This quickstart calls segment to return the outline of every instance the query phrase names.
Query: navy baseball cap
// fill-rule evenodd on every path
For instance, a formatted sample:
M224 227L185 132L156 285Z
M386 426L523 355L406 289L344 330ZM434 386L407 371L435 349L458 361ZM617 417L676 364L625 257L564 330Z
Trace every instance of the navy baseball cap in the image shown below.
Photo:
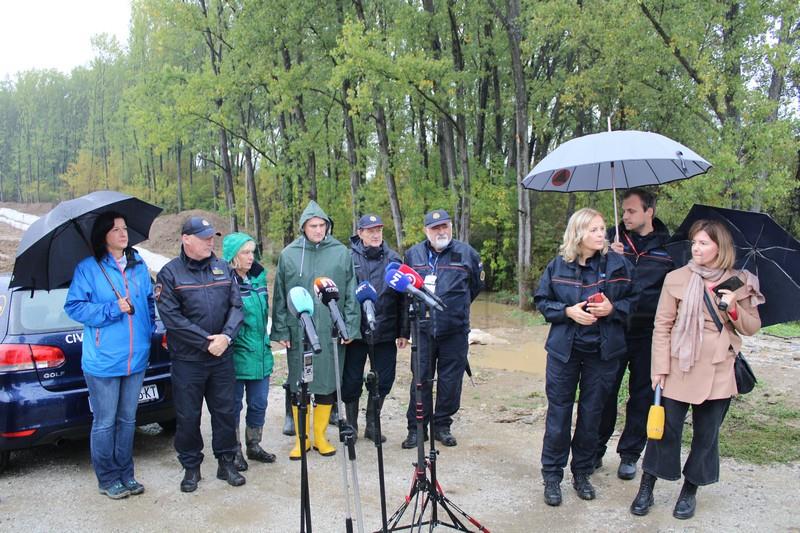
M199 237L197 238L206 239L215 236L221 236L221 233L216 232L212 224L207 220L198 216L192 216L184 222L181 232L184 235L193 235Z
M361 217L358 222L357 227L359 229L366 229L380 226L384 225L380 216L373 214L366 214Z
M439 209L430 212L425 215L424 220L424 224L426 228L428 227L435 226L447 221L451 221L449 214L444 210Z

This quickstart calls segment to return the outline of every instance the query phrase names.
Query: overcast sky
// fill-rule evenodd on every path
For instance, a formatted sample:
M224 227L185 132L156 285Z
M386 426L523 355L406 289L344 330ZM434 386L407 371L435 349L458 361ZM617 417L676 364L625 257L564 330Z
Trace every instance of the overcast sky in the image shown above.
M67 74L76 66L88 64L94 56L90 41L92 34L107 33L115 35L122 46L126 46L128 37L130 14L130 0L0 0L0 80L13 77L16 72L24 70L54 68Z

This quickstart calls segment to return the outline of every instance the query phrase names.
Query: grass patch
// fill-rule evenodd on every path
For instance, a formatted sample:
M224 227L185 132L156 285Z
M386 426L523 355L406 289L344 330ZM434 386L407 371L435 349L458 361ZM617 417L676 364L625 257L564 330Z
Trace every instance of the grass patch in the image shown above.
M800 410L789 407L781 397L767 396L759 390L764 385L760 381L756 389L748 395L734 398L720 430L720 455L755 464L786 463L800 460ZM690 423L685 426L682 441L687 448L691 443L692 429Z
M787 338L800 337L800 322L789 322L787 323L777 324L765 327L761 330L768 334L780 337Z

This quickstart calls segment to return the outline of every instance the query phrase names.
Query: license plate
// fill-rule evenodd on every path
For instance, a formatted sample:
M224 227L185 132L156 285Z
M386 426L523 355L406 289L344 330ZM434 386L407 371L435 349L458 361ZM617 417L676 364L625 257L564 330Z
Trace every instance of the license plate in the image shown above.
M158 390L156 384L144 385L140 391L139 396L138 403L146 403L158 400L159 398Z

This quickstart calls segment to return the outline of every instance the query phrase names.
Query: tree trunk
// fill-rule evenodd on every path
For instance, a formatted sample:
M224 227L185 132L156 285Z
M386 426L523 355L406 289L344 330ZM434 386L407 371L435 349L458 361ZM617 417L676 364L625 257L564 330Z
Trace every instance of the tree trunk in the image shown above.
M227 134L225 128L219 128L219 146L221 158L221 166L223 174L223 183L226 203L226 207L228 211L230 226L230 230L234 232L238 231L238 224L235 203L235 195L232 172L229 153ZM221 102L219 102L217 107L221 107Z
M249 192L254 213L255 237L259 250L263 250L263 242L261 218L261 214L258 196L254 176L254 168L252 151L249 145L245 145L244 150L244 161L246 181L246 186Z
M177 182L177 208L179 212L183 211L183 205L182 182L182 163L181 159L182 155L182 145L179 141L176 148L176 160Z
M375 120L379 144L379 149L381 161L381 165L384 173L396 235L396 243L398 251L402 251L404 238L402 223L402 217L393 170L391 167L391 155L385 115L383 106L376 104Z

